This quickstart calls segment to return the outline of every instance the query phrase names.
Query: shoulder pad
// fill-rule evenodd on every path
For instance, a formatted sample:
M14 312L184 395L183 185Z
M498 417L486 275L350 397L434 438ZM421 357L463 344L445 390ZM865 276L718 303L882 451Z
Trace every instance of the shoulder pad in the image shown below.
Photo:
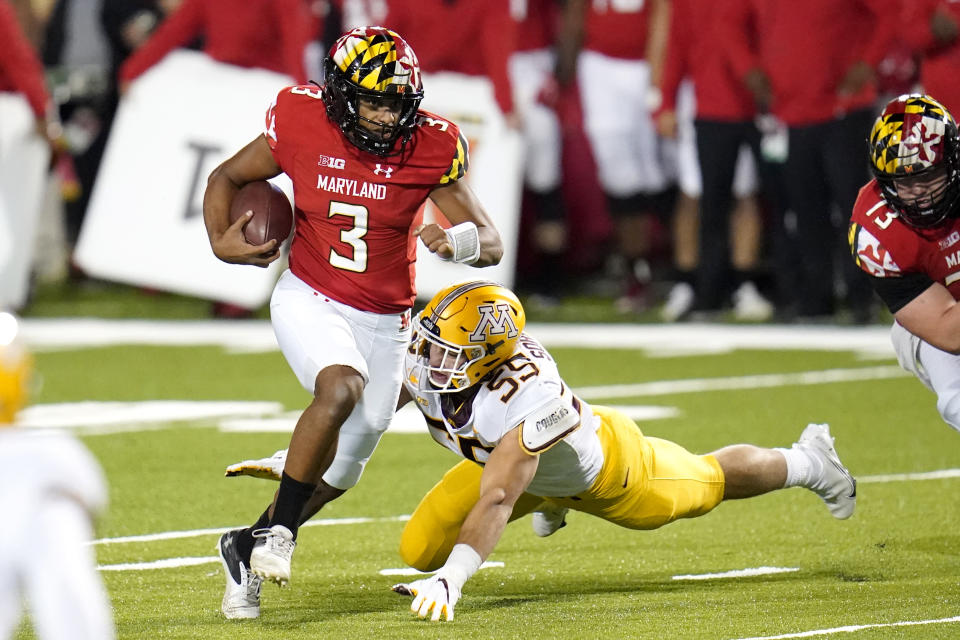
M564 437L578 428L581 421L579 413L566 398L557 398L552 401L531 412L520 425L520 443L524 450L530 453L540 453L547 450Z

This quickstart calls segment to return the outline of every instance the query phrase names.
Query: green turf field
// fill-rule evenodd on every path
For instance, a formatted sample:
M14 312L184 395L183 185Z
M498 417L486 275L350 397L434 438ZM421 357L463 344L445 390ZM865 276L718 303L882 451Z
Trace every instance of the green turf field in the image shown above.
M218 612L224 582L219 562L155 569L136 568L102 571L114 608L119 638L205 640L351 638L696 638L813 637L807 632L865 625L838 635L855 638L960 638L960 608L960 478L876 477L960 468L960 435L939 420L932 395L911 377L867 380L768 387L586 399L598 403L675 407L678 416L641 423L643 430L703 453L735 441L787 447L809 421L830 422L841 458L860 479L858 510L849 521L833 521L819 498L799 488L725 505L702 518L678 522L654 532L630 532L585 515L572 514L568 526L547 540L533 536L528 517L511 525L490 559L504 566L482 570L467 584L453 623L423 623L407 610L409 602L388 589L401 578L379 573L402 566L396 549L404 520L426 490L457 460L424 434L386 434L358 487L320 513L325 523L302 529L290 588L264 585L260 620L227 622ZM215 558L216 533L190 533L249 524L260 514L276 486L267 480L222 477L225 465L286 447L287 433L225 433L214 419L131 425L102 433L81 429L83 440L101 460L110 482L112 506L98 527L97 556L102 567L187 558ZM275 401L292 411L308 402L279 353L239 354L216 347L113 347L39 352L36 361L44 380L36 400L40 404L88 401L209 400ZM894 365L893 359L864 361L851 352L746 350L710 355L654 358L639 350L552 348L572 387L791 373ZM753 576L683 579L760 567L797 570ZM104 541L166 532L189 532L160 540ZM368 518L359 524L337 524L344 518ZM25 625L16 638L34 637Z

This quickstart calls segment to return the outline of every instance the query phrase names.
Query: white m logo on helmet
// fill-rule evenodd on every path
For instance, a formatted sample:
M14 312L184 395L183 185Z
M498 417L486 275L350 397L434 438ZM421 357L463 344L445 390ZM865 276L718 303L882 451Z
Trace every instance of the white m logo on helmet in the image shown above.
M481 317L476 327L470 335L470 341L481 342L485 341L485 333L491 336L505 334L510 338L516 337L519 333L515 323L510 313L510 306L506 303L498 303L494 305L486 304L477 306Z

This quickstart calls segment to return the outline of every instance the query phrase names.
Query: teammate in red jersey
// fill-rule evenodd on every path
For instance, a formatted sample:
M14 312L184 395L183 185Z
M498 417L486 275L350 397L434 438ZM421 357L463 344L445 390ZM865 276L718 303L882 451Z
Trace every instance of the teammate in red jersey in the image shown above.
M498 263L503 252L499 234L463 178L468 162L467 144L455 123L417 109L423 94L416 54L397 33L380 27L362 27L346 33L333 45L324 63L324 86L296 86L283 89L267 113L266 131L211 173L204 199L204 217L212 248L221 261L265 267L279 256L274 241L257 246L246 244L242 231L245 219L229 224L228 213L233 196L246 183L286 173L293 180L296 211L289 270L278 281L271 300L271 319L280 347L303 387L315 395L297 423L290 443L280 487L274 501L253 526L224 533L219 546L227 577L222 609L227 618L257 618L262 578L286 585L300 517L315 491L328 500L353 486L393 416L400 388L404 350L409 340L410 308L414 301L414 265L417 237L439 257L480 267ZM446 230L435 223L415 225L419 209L429 197L453 226Z
M870 135L870 164L875 178L862 188L854 208L849 231L849 239L855 263L868 274L878 294L894 315L892 339L900 364L937 394L937 407L944 421L960 431L960 304L960 188L960 143L956 121L942 104L927 95L907 94L891 100L875 122Z

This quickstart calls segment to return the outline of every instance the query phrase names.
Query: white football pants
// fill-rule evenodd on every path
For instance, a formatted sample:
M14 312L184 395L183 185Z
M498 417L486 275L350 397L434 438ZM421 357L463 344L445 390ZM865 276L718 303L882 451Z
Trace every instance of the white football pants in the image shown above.
M952 427L960 432L960 356L951 354L934 347L912 334L895 321L891 330L891 338L900 365L907 371L913 374L926 386L937 395L937 408L943 420Z
M270 304L272 325L282 353L304 389L313 394L317 375L325 368L334 365L346 365L358 371L366 381L361 399L340 429L336 457L322 479L335 488L347 490L357 483L365 466L394 415L401 385L404 354L410 338L409 312L398 314L379 314L358 310L329 298L314 289L288 270L280 278L274 290Z

